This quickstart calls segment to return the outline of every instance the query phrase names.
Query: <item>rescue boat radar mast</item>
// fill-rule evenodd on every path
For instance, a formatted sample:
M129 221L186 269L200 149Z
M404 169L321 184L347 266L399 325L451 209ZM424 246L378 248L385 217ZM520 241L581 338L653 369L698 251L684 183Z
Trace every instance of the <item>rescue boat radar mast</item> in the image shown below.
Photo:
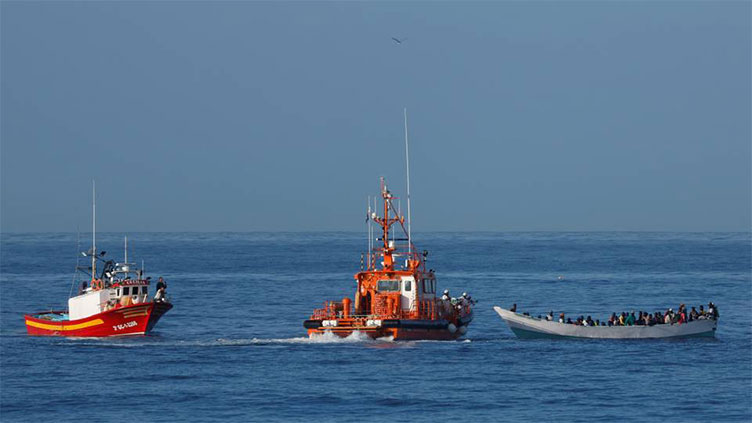
M394 205L394 200L399 200L388 189L384 177L380 177L381 195L383 206L383 215L379 216L375 211L371 213L369 220L374 222L380 227L381 237L377 239L381 242L381 246L370 251L369 267L367 270L372 271L377 270L376 266L377 258L381 257L382 270L395 270L395 257L403 256L407 257L403 269L408 270L416 270L424 264L421 258L415 251L415 248L409 236L409 232L405 226L406 221L405 217L400 215ZM390 229L395 223L399 223L403 233L407 238L390 238ZM400 251L400 247L406 247L408 251ZM406 245L401 243L406 242Z

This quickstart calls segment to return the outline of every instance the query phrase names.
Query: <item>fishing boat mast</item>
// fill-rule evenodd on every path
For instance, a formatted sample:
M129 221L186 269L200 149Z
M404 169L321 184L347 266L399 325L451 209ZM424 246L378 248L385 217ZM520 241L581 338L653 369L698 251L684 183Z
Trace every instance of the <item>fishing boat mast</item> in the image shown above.
M95 180L92 180L92 240L91 269L92 267L91 275L92 281L96 279L96 259L97 255L96 240L96 193Z

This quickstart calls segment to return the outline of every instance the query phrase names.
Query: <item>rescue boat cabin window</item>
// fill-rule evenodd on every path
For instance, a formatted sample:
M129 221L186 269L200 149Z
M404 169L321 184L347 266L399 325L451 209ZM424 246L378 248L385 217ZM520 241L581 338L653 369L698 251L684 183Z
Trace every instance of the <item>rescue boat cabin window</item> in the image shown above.
M143 294L147 294L148 292L148 287L146 286L142 286L141 289L141 293Z
M123 287L122 290L122 295L125 296L129 295L130 291L130 288L128 287Z
M411 291L412 287L411 280L405 280L404 283L404 290L407 291Z
M400 280L378 280L378 291L383 292L396 292L400 291Z
M423 293L435 293L435 280L431 280L425 279L422 281L423 289Z

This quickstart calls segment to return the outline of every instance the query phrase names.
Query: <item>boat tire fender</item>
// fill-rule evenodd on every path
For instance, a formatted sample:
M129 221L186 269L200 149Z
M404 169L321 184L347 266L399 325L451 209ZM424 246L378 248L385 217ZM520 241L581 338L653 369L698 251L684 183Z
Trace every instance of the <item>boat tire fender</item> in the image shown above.
M320 320L305 320L303 326L307 329L316 329L321 327L322 325L322 321Z
M473 315L471 314L470 314L460 318L458 321L458 325L463 326L465 326L469 324L473 319Z

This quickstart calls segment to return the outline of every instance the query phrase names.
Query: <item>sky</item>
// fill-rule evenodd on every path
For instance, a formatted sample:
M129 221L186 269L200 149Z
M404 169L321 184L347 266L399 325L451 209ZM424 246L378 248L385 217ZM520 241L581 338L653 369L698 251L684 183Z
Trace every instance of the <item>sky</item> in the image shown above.
M406 209L403 107L409 111L412 231L751 231L752 219L752 5L748 1L468 2L48 2L1 1L0 6L0 228L3 232L76 231L91 226L91 180L97 180L97 229L104 231L363 231L367 197L377 194L381 175ZM390 37L407 38L399 45Z

